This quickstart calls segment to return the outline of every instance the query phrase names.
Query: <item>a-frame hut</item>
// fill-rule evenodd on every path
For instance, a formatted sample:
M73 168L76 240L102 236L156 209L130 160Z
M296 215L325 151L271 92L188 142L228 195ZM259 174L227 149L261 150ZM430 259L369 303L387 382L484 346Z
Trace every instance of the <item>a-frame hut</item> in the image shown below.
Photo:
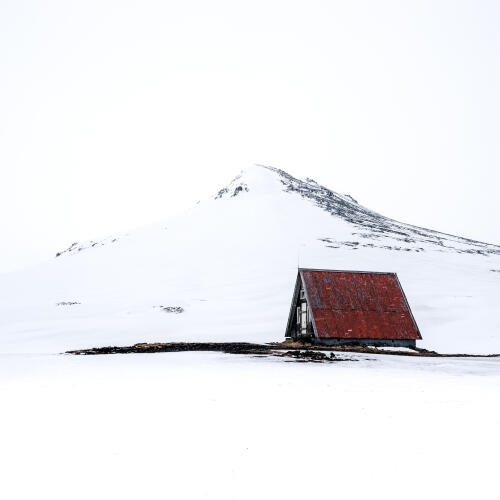
M341 271L314 269L299 269L296 282L285 336L297 340L304 339L319 344L333 345L344 344L381 345L407 347L415 347L415 341L422 338L396 273L365 272L359 271Z

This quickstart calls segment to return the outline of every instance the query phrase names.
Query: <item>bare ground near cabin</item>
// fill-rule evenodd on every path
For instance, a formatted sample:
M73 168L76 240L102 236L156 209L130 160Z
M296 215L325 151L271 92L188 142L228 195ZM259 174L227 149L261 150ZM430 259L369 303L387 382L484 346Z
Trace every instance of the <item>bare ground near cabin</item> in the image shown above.
M321 362L346 361L347 359L339 357L334 352L348 352L374 354L378 355L424 357L458 357L477 358L500 357L500 354L477 355L465 354L441 354L437 352L418 348L411 350L385 350L375 347L358 345L324 346L307 343L285 340L286 341L261 344L242 342L180 342L158 343L140 343L129 346L108 346L68 351L64 354L83 355L116 354L203 351L221 352L231 354L280 357L298 361Z

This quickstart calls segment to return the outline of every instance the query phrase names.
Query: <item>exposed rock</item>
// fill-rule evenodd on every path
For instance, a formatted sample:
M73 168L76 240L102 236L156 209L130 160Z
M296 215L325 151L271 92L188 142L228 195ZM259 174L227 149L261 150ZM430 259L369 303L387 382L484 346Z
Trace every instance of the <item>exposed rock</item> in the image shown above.
M81 242L75 242L70 245L67 249L56 253L55 257L59 257L65 254L70 255L87 249L99 247L103 246L110 243L114 243L120 240L115 236L114 238L108 238L101 240L96 241L92 240L85 242L79 243Z
M163 306L159 305L161 306L154 306L155 308L159 308L163 311L167 313L169 313L180 314L184 312L184 308L183 308L179 306Z
M249 191L248 185L242 182L238 182L241 177L241 174L233 179L229 185L220 190L214 198L216 200L221 198L230 193L231 193L231 197L235 197L241 193Z

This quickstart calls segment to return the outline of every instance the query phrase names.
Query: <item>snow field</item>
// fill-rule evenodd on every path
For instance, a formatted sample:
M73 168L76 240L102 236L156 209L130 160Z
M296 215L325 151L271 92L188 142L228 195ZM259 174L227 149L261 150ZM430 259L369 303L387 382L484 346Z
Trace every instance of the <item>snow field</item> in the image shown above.
M0 418L2 499L146 499L365 498L383 499L452 498L498 498L496 479L500 416L500 363L498 359L431 359L349 354L358 361L321 364L286 362L281 359L256 358L215 353L172 353L105 356L1 355L0 388L3 409Z

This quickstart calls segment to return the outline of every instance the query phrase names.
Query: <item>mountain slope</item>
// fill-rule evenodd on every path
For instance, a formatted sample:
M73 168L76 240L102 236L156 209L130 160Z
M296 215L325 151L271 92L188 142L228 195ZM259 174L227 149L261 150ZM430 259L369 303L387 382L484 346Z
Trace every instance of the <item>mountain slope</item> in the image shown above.
M238 340L265 341L282 339L297 266L307 267L397 272L423 335L421 346L447 352L500 352L500 262L500 247L400 223L364 208L349 196L336 193L310 180L299 180L280 170L262 166L254 166L246 170L213 197L198 204L188 212L167 222L101 241L74 244L51 261L36 268L3 276L0 285L0 349L4 352L57 352L73 348L150 341L201 340ZM183 308L170 312L159 306Z

